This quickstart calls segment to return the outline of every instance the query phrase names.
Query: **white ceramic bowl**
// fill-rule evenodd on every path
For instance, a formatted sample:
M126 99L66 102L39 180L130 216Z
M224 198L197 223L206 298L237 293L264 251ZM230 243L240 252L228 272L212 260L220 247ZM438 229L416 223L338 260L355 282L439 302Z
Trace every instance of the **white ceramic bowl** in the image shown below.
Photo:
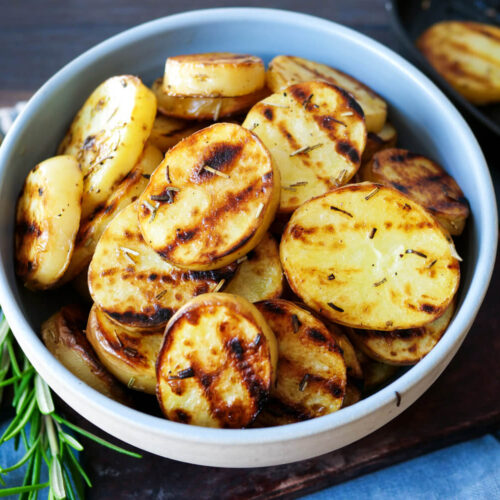
M46 83L31 100L5 140L0 153L0 219L2 234L0 245L0 302L17 339L33 364L59 396L86 418L109 433L142 449L167 457L198 464L232 467L262 466L286 463L319 455L347 445L381 427L413 403L435 380L453 357L471 326L488 286L496 254L497 232L496 205L490 176L480 148L466 123L447 99L425 76L396 54L372 40L340 25L305 15L278 10L236 8L199 11L176 15L145 24L109 39L71 62ZM297 424L267 429L228 430L203 428L172 422L127 408L101 395L81 382L54 359L37 337L40 324L64 299L60 293L30 294L16 280L13 269L13 229L15 203L25 175L40 160L53 155L74 114L91 91L102 81L111 75L127 73L138 74L148 83L161 74L166 55L224 50L257 54L268 60L276 54L291 54L310 58L338 67L370 85L389 102L391 119L400 133L402 145L430 156L442 164L458 181L470 203L472 213L462 249L465 257L458 311L445 335L429 355L390 385L357 404L330 415ZM401 405L397 405L396 390L401 396Z

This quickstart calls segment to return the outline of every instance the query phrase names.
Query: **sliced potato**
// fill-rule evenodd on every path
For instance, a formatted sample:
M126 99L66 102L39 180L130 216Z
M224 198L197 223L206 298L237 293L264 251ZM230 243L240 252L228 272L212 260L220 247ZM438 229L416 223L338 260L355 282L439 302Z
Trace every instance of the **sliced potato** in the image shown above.
M278 245L272 236L267 232L260 243L242 259L244 259L225 290L226 292L241 296L252 302L256 302L276 298L280 296L283 290L283 273L280 262Z
M97 243L108 224L122 209L137 199L144 190L149 180L150 175L163 159L163 155L160 150L148 142L139 160L134 168L122 181L107 201L81 222L76 238L74 251L69 265L63 278L63 282L67 282L75 277L88 267L94 253Z
M259 243L273 220L279 200L279 172L274 166L271 155L257 137L239 125L226 123L218 123L200 131L183 140L167 152L164 160L152 176L149 185L139 199L139 222L145 241L172 265L195 270L205 270L221 268L245 255Z
M193 299L177 312L168 323L157 364L157 393L160 405L166 417L171 420L203 426L239 428L249 425L258 413L275 381L278 356L276 338L258 310L244 298L224 293L202 295Z
M375 153L384 149L392 148L396 145L397 139L397 132L392 123L386 122L381 131L377 133L369 132L367 135L367 142L362 157L362 164L364 164L370 160Z
M474 22L454 21L445 21L433 25L423 33L417 41L417 46L430 63L448 82L456 90L472 103L480 105L500 101L500 28L496 26Z
M374 155L371 161L360 170L359 174L362 180L375 182L390 186L400 191L417 202L433 214L436 218L451 235L458 235L462 233L469 213L469 207L461 189L453 178L447 174L441 166L424 156L412 153L403 149L386 149Z
M88 385L111 399L127 404L129 399L124 390L115 378L106 370L97 357L92 347L89 343L84 333L87 319L87 312L78 306L65 306L42 324L41 329L42 338L46 346L56 359L77 377Z
M346 367L341 348L324 324L311 313L291 302L279 299L260 302L256 305L276 336L278 343L278 363L277 384L271 388L270 399L256 422L262 425L281 425L320 416L337 411L341 407L345 392L346 380Z
M227 97L243 96L257 91L263 88L265 84L265 68L262 59L256 56L223 52L212 53L181 55L167 58L165 68L163 87L166 92L172 95L188 96Z
M163 329L154 331L134 331L121 327L110 320L95 304L91 310L88 320L87 329L87 337L103 365L119 380L128 386L128 388L154 395L156 390L156 376L155 365L163 337Z
M97 305L116 322L134 328L157 328L166 324L173 313L194 296L212 291L231 278L236 268L235 263L219 270L203 272L182 270L174 267L164 260L144 242L137 221L137 201L124 209L113 219L100 238L90 265L88 277L91 296Z
M416 363L431 351L445 332L452 318L455 308L454 300L445 311L443 315L430 323L421 327L402 330L396 330L391 332L383 331L349 329L351 338L358 348L371 358L384 363L396 365L411 365Z
M80 222L83 187L83 177L77 162L73 157L65 155L53 157L37 165L27 176L17 205L15 239L16 272L30 289L46 289L54 285L63 274L70 262L76 236Z
M200 122L198 123L182 119L165 116L158 114L155 119L151 133L148 140L152 144L164 153L182 139L203 128L209 125L209 123Z
M298 57L281 55L276 57L270 62L267 74L267 86L274 92L281 92L287 87L293 84L314 80L324 81L342 88L351 94L356 100L364 111L367 130L371 132L379 132L385 123L387 115L387 105L383 99L370 88L352 77L338 70L323 64Z
M348 378L363 379L363 373L362 368L354 347L345 332L346 331L351 331L352 329L345 328L327 321L323 321L326 326L340 348L341 348L346 366Z
M167 116L190 120L211 120L216 121L220 119L237 115L248 110L257 102L269 95L269 91L266 87L250 94L237 97L185 97L169 95L163 88L163 79L157 79L153 84L152 89L157 98L159 111Z
M138 160L151 131L156 113L156 99L151 90L144 86L139 78L128 75L111 77L100 85L91 95L75 117L64 139L59 147L59 153L73 155L78 161L84 174L84 192L82 206L82 217L86 218L101 204L107 200L118 184L132 169Z
M351 96L343 90L323 82L305 82L287 88L282 92L274 94L255 105L245 119L243 126L251 130L262 140L273 156L280 171L282 188L279 212L290 213L310 198L324 193L348 182L360 167L361 155L366 145L366 130L361 109Z
M460 275L459 261L450 236L428 212L419 205L394 189L371 183L364 183L345 186L308 202L295 211L281 240L280 255L285 274L293 290L312 308L332 321L357 328L389 331L423 326L442 315L457 291Z

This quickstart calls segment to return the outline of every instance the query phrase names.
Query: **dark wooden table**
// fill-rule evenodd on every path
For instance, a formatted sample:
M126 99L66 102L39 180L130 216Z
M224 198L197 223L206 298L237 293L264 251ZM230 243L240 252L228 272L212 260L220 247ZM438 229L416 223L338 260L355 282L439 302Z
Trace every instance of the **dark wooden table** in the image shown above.
M339 451L296 464L258 469L225 469L188 465L147 454L140 461L117 455L87 441L83 460L95 484L88 497L93 499L126 498L190 499L217 498L291 498L338 483L359 475L498 428L500 424L500 381L498 376L498 360L500 356L500 321L497 312L500 289L500 266L498 262L491 287L476 322L461 349L445 372L424 396L400 416L375 433ZM200 8L230 6L239 4L233 0L208 1L196 0L176 0L168 2L153 0L28 0L21 1L0 0L0 106L10 105L29 96L58 69L85 50L108 37L136 24L173 13ZM390 26L384 0L310 0L306 2L275 0L267 3L252 1L243 2L245 6L268 6L299 11L327 18L354 28L397 50L401 48ZM481 129L475 130L490 163L497 190L500 185L499 170L495 160L497 140ZM89 422L83 422L88 429L94 428Z

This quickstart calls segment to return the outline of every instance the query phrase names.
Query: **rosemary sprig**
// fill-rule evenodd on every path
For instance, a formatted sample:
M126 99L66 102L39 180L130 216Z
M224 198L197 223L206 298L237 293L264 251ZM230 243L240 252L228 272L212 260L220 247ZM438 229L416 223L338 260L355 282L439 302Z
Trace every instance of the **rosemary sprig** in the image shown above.
M12 465L0 464L0 497L19 495L19 500L37 498L40 490L48 488L48 498L76 500L84 498L83 481L91 488L92 483L72 451L83 451L83 446L68 430L92 440L97 443L118 452L137 458L141 455L116 446L66 420L58 414L53 401L51 390L16 344L3 315L0 321L0 402L4 387L10 387L13 393L11 404L16 413L0 438L0 445L10 440L19 445L24 444L25 454ZM22 484L6 488L5 475L22 467L26 467ZM40 482L44 467L48 472L49 482Z

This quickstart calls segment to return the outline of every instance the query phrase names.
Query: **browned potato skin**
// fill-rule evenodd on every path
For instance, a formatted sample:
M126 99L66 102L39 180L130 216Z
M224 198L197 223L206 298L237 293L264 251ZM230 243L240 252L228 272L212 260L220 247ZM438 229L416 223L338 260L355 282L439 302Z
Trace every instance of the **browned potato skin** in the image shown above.
M362 166L372 158L374 154L382 150L395 147L397 140L397 132L392 125L387 122L379 133L369 132L367 134L367 140L365 148L362 155Z
M346 364L342 354L342 350L335 337L316 316L293 302L281 299L274 299L257 303L256 306L262 314L277 338L279 355L278 362L277 384L271 388L270 399L256 421L257 426L267 426L282 425L309 419L336 411L342 406L346 385ZM300 388L302 381L309 375L304 387ZM323 377L327 370L331 374L330 378ZM322 393L321 403L315 398Z
M41 329L43 341L49 350L65 367L89 386L110 398L125 404L129 404L129 397L117 381L104 367L97 357L92 347L84 334L87 316L87 312L79 306L71 305L64 307L43 323Z
M442 167L424 156L402 149L391 148L376 153L368 164L360 170L359 174L362 181L370 181L390 186L400 191L427 209L452 236L460 235L463 231L469 212L468 203L462 191L454 179L446 173Z

